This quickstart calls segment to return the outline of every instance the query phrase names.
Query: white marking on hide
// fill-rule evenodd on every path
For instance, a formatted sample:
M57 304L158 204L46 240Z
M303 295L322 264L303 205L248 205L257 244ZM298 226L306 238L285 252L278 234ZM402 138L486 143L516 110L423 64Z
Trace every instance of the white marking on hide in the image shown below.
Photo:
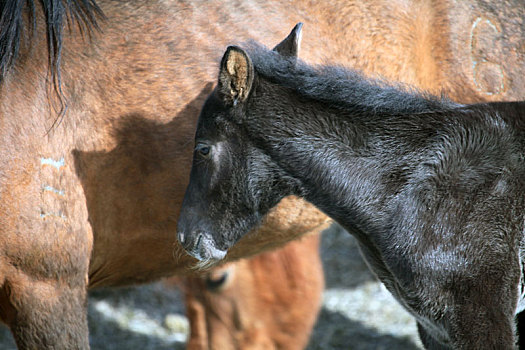
M55 160L51 158L43 158L43 156L40 160L42 166L47 165L55 167L58 170L65 165L65 161L64 158L58 159L60 160Z
M472 78L478 91L486 95L497 95L501 93L505 90L505 76L503 68L500 64L488 61L485 57L476 57L475 52L475 44L477 41L476 29L481 23L486 24L496 33L500 35L501 31L497 25L487 18L479 17L473 22L470 33L470 55L472 67ZM488 91L478 79L477 75L480 74L480 70L482 65L492 64L493 67L497 68L497 74L500 79L500 85L493 87L497 90L494 92Z
M66 220L66 216L62 213L61 212L57 213L50 212L48 213L42 211L40 214L40 218L44 220L47 218L57 218L61 219Z
M52 192L58 195L63 196L65 195L65 191L64 190L60 190L48 185L44 185L42 188L43 191L47 191Z
M56 169L57 172L60 172L65 165L65 161L63 157L57 160L52 158L40 157L40 163L42 167L46 166L50 166ZM47 211L43 208L41 208L39 217L43 220L52 218L57 219L67 220L67 218L62 211ZM45 193L51 193L56 195L60 197L65 197L65 190L62 190L50 185L46 184L42 184L42 188L41 197L43 201ZM47 204L44 205L47 206Z
M217 164L219 163L221 154L223 151L224 147L224 143L222 142L217 142L212 146L213 150L212 157L214 163Z
M215 185L217 181L217 177L221 169L221 157L225 155L223 155L224 149L224 142L218 142L212 145L212 160L215 166L210 181L210 185L213 186Z

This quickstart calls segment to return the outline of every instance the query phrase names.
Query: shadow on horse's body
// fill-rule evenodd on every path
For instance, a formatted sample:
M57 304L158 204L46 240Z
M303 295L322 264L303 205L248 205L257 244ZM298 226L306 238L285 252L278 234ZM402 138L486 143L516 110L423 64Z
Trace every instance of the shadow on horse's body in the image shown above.
M137 2L97 1L107 19L98 21L101 32L87 30L95 15L88 15L89 7L80 7L77 17L83 30L71 23L60 37L57 30L65 24L56 17L44 19L60 8L61 1L43 0L34 5L34 17L27 14L29 2L3 2L0 35L2 46L0 101L0 316L11 327L19 347L87 348L86 287L122 285L152 280L175 273L186 273L196 260L184 255L173 234L189 172L193 135L198 109L208 91L201 87L212 80L217 69L210 58L220 56L220 49L231 41L255 38L269 44L276 42L285 26L304 20L308 37L317 38L305 44L306 60L319 63L326 57L377 74L404 81L437 92L445 89L453 99L464 101L519 98L523 93L521 26L523 7L517 0L492 5L485 0L470 4L441 1L393 1L311 3L307 1L292 4L276 1L242 4L225 1L187 3L159 1ZM245 256L282 244L310 230L316 230L327 218L309 205L288 197L267 217L258 234L241 241L228 255L228 260ZM52 90L59 67L61 72L61 94ZM16 28L20 29L20 46L16 56L11 48L16 42ZM35 33L50 33L48 38L31 34L33 19ZM68 103L64 115L58 115L63 102ZM55 54L49 59L48 45ZM22 27L8 25L25 23Z
M417 320L422 342L429 349L512 349L515 344L515 314L525 307L522 275L525 220L525 102L491 103L464 105L368 79L356 72L328 66L311 67L290 57L296 52L300 37L300 25L273 52L254 44L247 51L235 46L228 47L221 62L217 87L205 101L197 126L193 166L179 221L179 240L191 255L203 260L221 256L262 219L282 198L293 195L305 198L343 226L358 239L363 257L384 285Z

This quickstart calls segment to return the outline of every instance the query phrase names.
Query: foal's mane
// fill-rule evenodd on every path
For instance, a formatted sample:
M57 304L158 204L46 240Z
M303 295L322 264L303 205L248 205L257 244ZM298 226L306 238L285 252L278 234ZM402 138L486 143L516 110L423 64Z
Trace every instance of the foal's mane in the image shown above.
M331 106L353 111L359 113L359 111L374 112L378 114L405 114L424 113L448 110L460 106L443 96L439 97L416 90L400 83L394 84L384 80L367 78L358 71L344 68L340 66L322 65L309 65L301 61L285 57L254 42L249 42L245 47L257 73L272 82L294 90L304 97L327 103Z
M98 29L97 19L104 18L102 11L96 3L96 0L37 0L35 5L35 0L6 0L0 2L0 83L16 61L24 31L27 25L29 35L28 38L35 34L36 26L36 5L40 4L45 17L49 64L50 73L56 89L60 92L60 61L62 45L62 33L66 20L70 23L76 23L82 32L89 35L93 29Z

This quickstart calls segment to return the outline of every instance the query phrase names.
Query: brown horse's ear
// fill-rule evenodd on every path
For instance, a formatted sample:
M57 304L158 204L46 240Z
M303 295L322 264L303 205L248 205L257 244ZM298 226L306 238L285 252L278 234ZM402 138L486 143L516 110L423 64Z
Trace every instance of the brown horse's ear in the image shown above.
M301 39L302 35L302 29L303 23L299 22L292 30L290 34L280 43L276 46L275 46L273 50L284 56L291 57L297 57L299 52Z
M219 73L218 90L219 95L223 100L224 102L230 105L235 105L240 102L244 102L247 98L250 92L254 78L254 69L251 60L245 51L235 46L229 46L226 51L222 59Z

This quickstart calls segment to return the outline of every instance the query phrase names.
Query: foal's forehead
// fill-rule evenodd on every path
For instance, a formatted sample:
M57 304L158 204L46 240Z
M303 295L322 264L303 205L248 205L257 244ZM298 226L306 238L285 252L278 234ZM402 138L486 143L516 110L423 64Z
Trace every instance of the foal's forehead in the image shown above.
M218 98L214 91L208 98L203 106L199 120L196 134L197 138L202 137L207 137L209 138L225 136L230 133L232 133L236 129L235 124L231 119L229 112L229 108Z

